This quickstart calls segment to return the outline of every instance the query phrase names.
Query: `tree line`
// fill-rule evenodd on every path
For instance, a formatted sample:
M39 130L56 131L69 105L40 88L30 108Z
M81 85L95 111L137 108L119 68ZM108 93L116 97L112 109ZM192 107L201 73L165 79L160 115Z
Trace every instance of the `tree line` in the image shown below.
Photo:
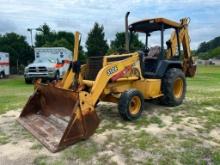
M205 60L212 58L216 58L220 57L220 36L218 37L217 37L211 40L206 42L202 42L199 46L197 50L198 57Z
M86 39L85 46L86 50L85 52L80 44L79 59L82 63L85 63L87 57L96 56L102 56L119 52L124 52L125 42L125 32L117 32L114 39L108 44L106 39L104 30L104 26L97 23L96 22L91 30L90 30ZM34 60L34 48L30 45L28 43L25 36L21 35L20 35L13 32L2 35L0 33L0 52L8 52L10 55L10 69L12 73L17 73L20 71L22 72L24 67L29 63ZM56 31L51 29L48 24L44 24L37 28L38 31L35 36L35 47L64 47L72 51L74 46L74 35L72 32L62 31ZM202 42L199 46L197 50L195 51L199 58L203 59L207 59L215 57L220 56L220 36L206 42ZM130 50L134 51L142 49L144 45L138 38L138 34L132 33L132 40L130 44Z
M96 56L102 56L114 53L123 51L125 43L125 32L117 32L114 39L108 44L106 39L103 25L100 25L96 22L93 27L88 34L86 41L85 46L87 50L85 52L80 44L79 59L82 63L85 63L87 57ZM0 52L8 52L10 55L10 67L11 73L16 73L23 72L23 70L26 65L34 60L34 48L30 45L28 43L25 36L17 34L13 32L11 33L7 33L3 35L0 35ZM38 31L35 36L35 47L64 47L72 51L74 46L74 34L71 32L62 31L58 31L52 30L46 23L37 28ZM138 34L132 34L131 49L133 51L143 49L144 45L138 38Z

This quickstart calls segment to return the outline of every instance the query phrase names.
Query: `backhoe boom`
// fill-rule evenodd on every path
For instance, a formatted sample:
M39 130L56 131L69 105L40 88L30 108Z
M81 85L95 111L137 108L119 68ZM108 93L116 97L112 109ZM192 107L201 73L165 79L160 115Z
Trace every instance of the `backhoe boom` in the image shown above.
M187 77L193 77L195 73L196 67L195 65L191 54L190 43L189 31L188 30L189 18L184 18L180 20L181 22L181 27L172 33L171 36L170 41L169 39L168 43L170 46L167 51L166 56L167 59L170 59L176 55L178 46L178 41L177 41L179 38L179 43L182 44L183 50L183 62L182 64L184 72L185 73Z

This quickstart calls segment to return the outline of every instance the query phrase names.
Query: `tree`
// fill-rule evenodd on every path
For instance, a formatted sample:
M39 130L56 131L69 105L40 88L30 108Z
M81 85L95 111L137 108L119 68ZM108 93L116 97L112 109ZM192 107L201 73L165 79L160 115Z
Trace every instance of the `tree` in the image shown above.
M207 42L202 42L199 46L198 51L197 49L197 53L206 52L207 52L220 46L220 36L218 37L217 37Z
M36 47L64 47L72 51L73 51L74 47L74 34L71 32L61 31L55 32L57 31L51 31L51 28L46 24L45 24L36 29L41 32L37 34L36 35L35 39L36 41L35 43ZM83 64L85 61L85 57L84 52L82 46L80 46L79 49L79 59Z
M74 43L74 34L71 32L62 31L58 31L57 33L57 37L55 38L60 39L66 39L68 43L70 43L73 47Z
M33 49L28 44L25 37L21 35L14 33L7 33L4 35L0 35L0 51L4 52L8 52L10 55L10 62L11 72L14 73L18 73L16 72L17 62L19 66L25 66L30 62L33 60L34 56Z
M52 41L56 40L56 36L57 36L55 32L52 32L50 27L46 23L42 25L38 28L36 29L41 32L39 33L37 33L35 37L35 46L37 47L41 47L47 43L48 42L54 42Z
M65 38L60 38L62 39L57 39L53 41L49 42L50 41L45 41L47 42L43 45L41 46L46 47L64 47L70 50L73 50L73 45L68 42Z
M86 43L87 52L87 56L104 56L106 53L108 49L108 45L106 39L105 41L105 37L104 28L102 24L101 26L97 23L95 23L93 29L89 32L88 37Z
M205 52L209 50L209 44L205 42L202 42L199 46L199 47L197 51L198 53Z
M111 52L115 52L113 51L119 52L125 49L125 32L117 32L114 40L112 41L111 42ZM138 38L138 34L136 33L131 33L131 36L129 37L133 38L131 40L130 47L130 51L136 51L141 49L145 46L144 45Z
M217 48L211 50L208 52L209 56L209 58L218 58L220 55L220 45L219 47L215 47Z

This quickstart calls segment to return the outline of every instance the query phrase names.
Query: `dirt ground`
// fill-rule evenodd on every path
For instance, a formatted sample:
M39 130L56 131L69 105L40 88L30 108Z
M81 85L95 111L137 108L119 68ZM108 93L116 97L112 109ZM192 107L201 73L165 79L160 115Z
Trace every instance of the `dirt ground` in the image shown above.
M5 165L44 164L101 164L105 163L114 164L154 164L156 163L161 164L170 161L170 164L185 164L197 162L199 163L204 161L208 164L213 164L213 158L216 154L217 150L220 146L220 130L218 127L207 130L205 123L207 119L190 115L187 109L180 108L181 110L174 111L170 108L163 107L150 103L145 103L145 110L141 119L134 123L123 121L119 116L117 110L118 105L100 102L97 108L98 115L102 120L100 126L94 135L89 139L72 146L58 153L51 153L46 149L17 123L16 119L20 113L20 109L10 111L0 116L0 164ZM209 109L216 111L214 107L206 107ZM190 151L194 156L190 155ZM183 161L182 157L186 157Z

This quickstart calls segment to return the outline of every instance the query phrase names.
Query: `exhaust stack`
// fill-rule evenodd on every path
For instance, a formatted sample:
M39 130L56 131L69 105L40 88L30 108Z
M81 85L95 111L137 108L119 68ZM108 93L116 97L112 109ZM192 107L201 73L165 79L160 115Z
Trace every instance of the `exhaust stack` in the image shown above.
M127 12L125 16L125 48L128 53L129 51L129 39L128 26L128 17L130 13L131 12Z

